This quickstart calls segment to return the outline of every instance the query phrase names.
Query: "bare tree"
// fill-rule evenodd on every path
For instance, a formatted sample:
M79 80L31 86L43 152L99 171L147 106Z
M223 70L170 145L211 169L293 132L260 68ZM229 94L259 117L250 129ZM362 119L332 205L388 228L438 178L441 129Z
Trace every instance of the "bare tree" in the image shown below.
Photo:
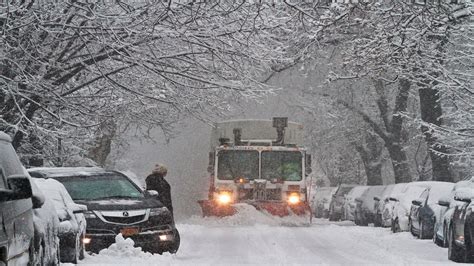
M62 147L76 147L81 151L81 144L100 136L97 130L107 120L117 121L126 126L131 124L146 131L154 127L165 128L184 114L200 118L217 115L227 110L230 102L239 97L257 98L272 90L260 81L263 74L304 57L306 47L312 43L308 33L297 36L301 29L303 21L314 20L309 17L299 19L300 10L284 4L278 5L230 1L135 1L131 4L124 1L88 1L84 0L52 1L6 1L0 8L0 29L2 36L0 43L0 129L14 135L13 144L19 150L28 143L29 134L37 134L42 145L37 152L41 154L52 153L55 149L45 151L60 138ZM88 154L82 146L82 151L75 154Z

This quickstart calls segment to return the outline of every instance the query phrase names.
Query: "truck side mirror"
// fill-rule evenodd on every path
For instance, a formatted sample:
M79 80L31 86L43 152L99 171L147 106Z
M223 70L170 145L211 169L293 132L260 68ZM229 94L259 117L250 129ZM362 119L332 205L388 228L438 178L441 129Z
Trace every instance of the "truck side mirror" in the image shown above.
M207 171L209 174L213 174L214 172L215 157L215 153L213 152L209 152L209 161L207 169Z
M308 175L312 173L312 167L311 169L312 162L312 158L311 154L306 154L305 157L305 174Z

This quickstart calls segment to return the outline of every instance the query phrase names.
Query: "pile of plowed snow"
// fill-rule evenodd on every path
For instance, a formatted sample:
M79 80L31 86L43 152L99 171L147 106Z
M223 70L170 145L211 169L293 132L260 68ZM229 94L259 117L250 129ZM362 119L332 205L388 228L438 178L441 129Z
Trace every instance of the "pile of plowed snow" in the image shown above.
M93 261L93 265L106 265L111 263L116 265L116 262L120 262L120 264L133 265L137 265L142 264L149 265L150 261L156 262L160 264L169 264L172 255L168 253L161 255L155 255L148 252L143 252L141 247L134 247L135 244L133 240L129 238L124 239L124 237L119 233L115 238L115 243L106 249L101 250L98 255L94 254L86 257L84 261L81 261L81 263L89 264Z
M274 226L309 226L309 216L301 216L293 215L282 217L272 215L265 211L260 211L251 205L243 203L233 205L236 209L237 213L231 216L221 217L208 217L194 216L185 221L186 224L194 224L210 226L248 226L260 224Z

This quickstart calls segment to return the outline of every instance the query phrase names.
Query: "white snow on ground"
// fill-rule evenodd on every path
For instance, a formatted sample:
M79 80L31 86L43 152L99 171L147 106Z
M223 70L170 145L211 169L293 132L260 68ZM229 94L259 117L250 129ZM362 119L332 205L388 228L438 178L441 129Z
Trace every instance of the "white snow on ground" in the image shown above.
M177 254L173 255L166 253L161 256L142 252L140 248L134 248L131 240L117 237L117 243L95 255L88 256L79 264L92 265L233 265L238 264L273 265L320 264L341 265L377 265L381 264L402 265L446 265L451 263L447 258L447 250L437 246L430 240L417 240L407 232L394 234L387 228L361 227L356 226L351 222L341 222L335 223L320 219L314 220L312 226L284 226L280 225L287 223L287 219L273 219L250 208L239 207L240 213L236 217L218 218L208 218L194 217L183 223L177 225L181 235L181 247Z

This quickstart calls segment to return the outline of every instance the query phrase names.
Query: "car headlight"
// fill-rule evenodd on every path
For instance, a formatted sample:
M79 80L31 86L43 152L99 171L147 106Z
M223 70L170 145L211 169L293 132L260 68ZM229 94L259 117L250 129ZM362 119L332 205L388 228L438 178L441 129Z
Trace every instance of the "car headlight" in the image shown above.
M163 214L167 212L169 210L165 207L161 207L159 208L151 208L150 210L150 214L148 215L153 216L158 216Z
M84 217L87 219L97 218L97 217L93 211L87 211L85 212L84 213Z

